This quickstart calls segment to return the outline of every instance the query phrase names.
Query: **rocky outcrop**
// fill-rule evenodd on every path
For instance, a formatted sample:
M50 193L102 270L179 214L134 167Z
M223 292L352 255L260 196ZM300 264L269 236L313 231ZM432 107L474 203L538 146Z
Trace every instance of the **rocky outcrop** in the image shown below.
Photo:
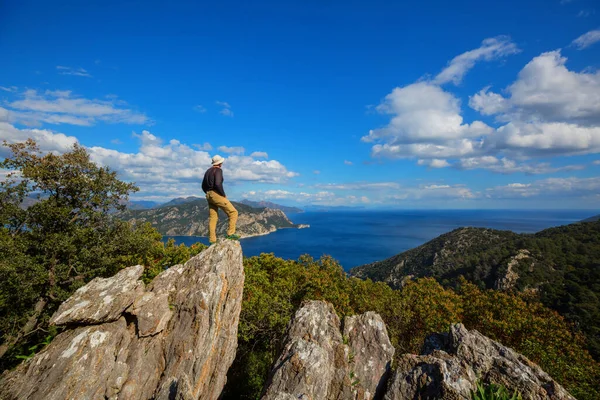
M268 400L299 399L371 399L384 388L394 349L389 340L385 326L380 316L371 312L362 315L344 318L343 333L340 329L340 321L331 304L320 301L311 301L304 304L296 313L289 326L283 351L272 371L263 399Z
M478 378L485 384L495 383L503 385L511 392L515 390L519 391L524 399L575 400L568 392L535 364L513 350L494 341L474 330L469 331L461 324L455 324L448 334L434 334L427 339L422 355L404 355L399 358L396 371L384 398L388 400L413 399L419 398L428 399L466 400L471 399L471 391L475 390Z
M497 279L493 287L497 290L508 291L514 289L517 283L519 276L517 268L522 260L526 260L531 259L530 252L525 249L521 249L515 256L511 258L507 264L507 268L504 274ZM529 272L533 272L534 261L530 260L529 268Z
M139 279L143 272L143 266L130 267L107 279L97 278L75 292L52 317L51 323L67 327L48 347L10 373L4 375L0 384L0 399L43 399L47 400L80 399L128 399L217 399L225 383L227 371L234 359L237 345L237 328L241 306L244 278L241 245L234 241L225 241L217 243L182 265L173 266L159 275L146 287Z
M182 202L174 201L153 209L131 210L117 214L119 217L134 223L141 223L150 222L162 235L179 236L208 236L208 205L205 199L197 198L188 202L182 198ZM255 236L268 234L282 228L293 228L298 227L290 221L284 212L278 209L264 208L254 208L244 204L233 202L234 207L238 210L237 233L243 237ZM221 210L216 232L221 235L225 235L228 225L226 215Z

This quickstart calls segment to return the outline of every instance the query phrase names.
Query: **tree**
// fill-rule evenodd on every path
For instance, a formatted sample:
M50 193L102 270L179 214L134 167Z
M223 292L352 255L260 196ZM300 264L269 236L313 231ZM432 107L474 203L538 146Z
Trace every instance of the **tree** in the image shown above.
M29 140L24 143L4 144L12 153L0 163L0 168L9 171L6 179L0 183L0 335L2 342L0 349L1 367L8 367L14 364L14 356L20 351L46 335L47 321L58 305L77 289L96 276L110 276L121 268L147 260L154 245L162 237L148 225L133 226L115 217L113 211L124 209L129 193L139 190L134 184L121 181L108 167L101 167L92 162L85 148L77 144L68 152L61 155L40 152L34 141Z

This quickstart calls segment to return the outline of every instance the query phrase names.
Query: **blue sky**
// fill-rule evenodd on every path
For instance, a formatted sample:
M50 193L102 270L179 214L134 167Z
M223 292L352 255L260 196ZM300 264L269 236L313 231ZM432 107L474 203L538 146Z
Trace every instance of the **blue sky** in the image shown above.
M177 196L202 195L199 183L212 155L225 155L225 189L231 199L269 200L290 205L315 204L394 208L597 208L600 193L600 7L592 0L561 0L488 2L294 1L273 2L35 1L7 1L0 3L0 138L13 142L33 136L45 151L63 152L76 141L87 147L95 161L118 170L123 179L134 181L142 188L133 198L163 201Z

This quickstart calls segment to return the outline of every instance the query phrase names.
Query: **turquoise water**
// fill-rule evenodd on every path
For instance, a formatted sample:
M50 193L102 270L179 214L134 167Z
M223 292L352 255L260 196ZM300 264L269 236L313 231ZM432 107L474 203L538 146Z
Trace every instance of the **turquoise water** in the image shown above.
M541 211L495 210L417 210L407 211L308 212L289 216L294 223L311 225L306 229L283 229L268 235L243 239L241 243L245 256L253 256L264 252L288 259L296 259L303 254L309 254L317 259L326 253L338 260L345 269L384 259L422 244L442 234L463 226L485 227L522 233L533 233L549 227L573 223L600 213L600 211L580 210L545 210ZM198 242L207 243L207 239L203 237L174 236L177 243L184 243L188 245Z

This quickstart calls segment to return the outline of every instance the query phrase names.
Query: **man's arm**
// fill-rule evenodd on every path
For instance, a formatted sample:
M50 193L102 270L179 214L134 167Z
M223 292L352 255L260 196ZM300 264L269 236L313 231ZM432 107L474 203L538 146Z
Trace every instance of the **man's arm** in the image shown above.
M226 197L226 195L223 188L223 174L221 169L220 168L216 168L214 179L214 191L218 193L220 195L224 197Z

